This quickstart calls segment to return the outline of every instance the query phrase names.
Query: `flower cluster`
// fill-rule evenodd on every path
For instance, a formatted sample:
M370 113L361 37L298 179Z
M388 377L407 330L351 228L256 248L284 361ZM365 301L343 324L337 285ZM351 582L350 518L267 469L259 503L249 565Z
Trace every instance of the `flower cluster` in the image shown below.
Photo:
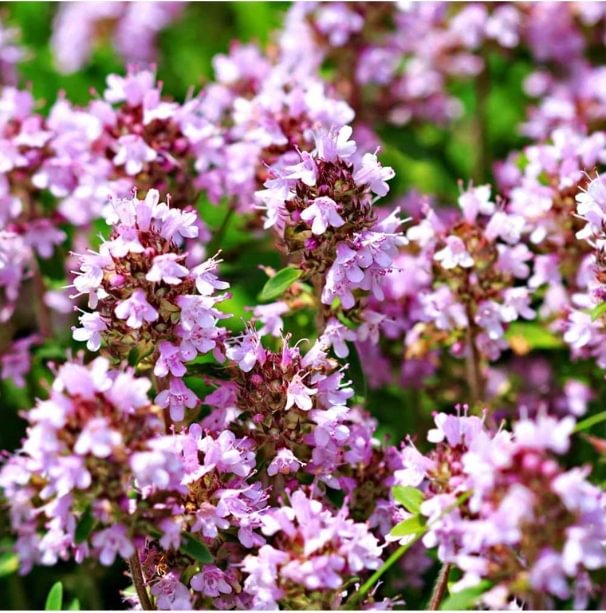
M396 480L407 486L421 486L425 494L420 512L428 519L428 530L422 541L428 547L437 547L440 559L459 568L464 574L454 587L454 591L476 585L483 579L489 579L491 587L482 596L482 601L491 608L504 608L514 598L532 608L554 607L554 599L564 600L574 596L576 607L586 607L591 585L588 573L606 566L606 553L601 544L606 536L606 501L601 490L587 481L589 469L578 467L568 470L559 465L555 457L568 451L570 435L575 425L574 417L559 419L540 415L533 420L521 419L514 425L512 433L502 430L495 433L487 430L480 418L464 415L454 416L441 413L435 416L436 427L428 432L428 440L436 445L434 451L425 457L411 445L404 450L404 469L396 473ZM461 495L469 500L458 506Z
M62 73L73 73L87 63L96 43L104 35L111 34L113 46L126 62L144 64L155 60L156 55L155 40L158 34L180 16L184 6L183 2L171 2L157 3L145 1L136 2L94 3L75 3L62 5L55 16L51 43L56 65Z
M135 379L130 372L111 373L107 359L98 358L88 367L74 361L63 365L58 372L48 399L41 401L27 414L29 429L20 454L14 455L0 471L0 483L9 500L12 526L18 535L16 546L22 565L22 572L27 572L33 564L54 565L58 560L73 557L80 560L93 554L105 565L111 564L117 554L127 558L134 553L133 537L144 533L145 513L142 507L134 507L129 501L134 478L140 479L137 468L138 460L164 428L158 410L153 410L147 396L151 383L144 379Z
M185 407L193 408L195 400L179 379L187 372L184 363L211 351L221 357L225 330L217 325L220 320L228 316L217 310L216 305L226 298L225 294L215 295L215 291L228 288L228 283L219 280L215 273L218 261L211 259L192 267L188 266L187 255L180 247L186 239L196 238L198 232L196 212L176 210L161 202L157 190L150 190L144 200L135 198L112 201L107 221L114 227L110 239L102 243L98 252L90 252L80 257L80 268L73 284L79 294L87 295L91 312L83 312L79 319L82 326L73 330L74 339L87 342L88 350L98 351L103 340L105 351L115 359L127 359L135 353L140 366L148 363L156 377L167 378L168 388L158 396L157 402L170 408L172 419L183 420Z
M346 312L357 305L356 295L361 292L371 292L379 300L383 299L382 279L391 269L398 246L406 241L399 233L397 212L378 222L372 208L376 197L386 196L389 188L386 181L394 176L393 170L378 163L376 154L366 153L353 164L352 157L356 151L356 143L350 139L352 128L344 127L337 131L315 133L315 148L311 153L301 152L299 163L288 166L267 181L265 190L258 192L258 201L265 211L265 228L276 227L287 254L296 261L305 278L310 280L319 291L321 304L330 308L336 299Z

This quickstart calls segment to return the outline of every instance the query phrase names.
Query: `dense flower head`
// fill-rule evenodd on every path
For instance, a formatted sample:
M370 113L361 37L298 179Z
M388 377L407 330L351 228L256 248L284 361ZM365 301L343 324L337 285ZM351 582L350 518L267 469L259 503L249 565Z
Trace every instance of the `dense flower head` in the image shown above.
M394 176L393 169L382 166L373 152L354 158L358 145L350 139L352 132L351 127L345 126L339 130L315 132L315 148L311 153L300 152L300 162L286 167L266 182L266 189L256 193L259 204L265 211L265 228L275 227L287 254L296 261L304 276L320 289L321 307L329 313L331 305L337 298L344 310L352 309L357 303L356 294L370 292L378 299L382 299L382 279L391 269L397 246L406 241L399 231L398 211L378 222L373 209L375 198L385 195L389 189L386 181Z
M178 378L186 373L183 363L212 350L221 357L225 330L216 324L225 317L216 307L227 295L214 293L229 286L215 275L217 261L212 259L192 267L187 266L187 255L181 248L185 240L198 236L195 212L175 209L161 201L157 190L150 190L143 201L136 198L113 200L107 218L113 229L109 239L102 243L98 253L90 252L80 257L80 268L74 281L77 292L88 296L88 306L94 310L80 315L80 327L73 329L74 339L87 342L88 350L98 351L103 343L105 351L114 358L126 360L133 351L153 369L156 376ZM169 405L173 419L182 420L185 405L191 407L191 395L184 394L177 382L171 382L158 401L165 406Z
M27 414L29 428L20 453L12 457L0 471L0 482L10 503L11 522L18 535L17 547L24 572L37 563L50 565L73 556L80 560L91 555L97 556L103 564L111 564L117 553L126 558L134 552L133 538L137 530L141 533L143 527L134 528L143 517L133 521L132 512L140 513L141 509L134 511L128 503L135 475L128 467L130 461L162 431L162 423L158 410L153 410L147 395L152 384L147 380L134 378L130 372L110 372L107 359L98 358L87 367L76 361L64 364L59 370L48 399L42 400ZM82 521L88 521L92 527L88 534L80 535Z
M600 543L606 536L605 501L602 491L588 481L589 468L566 469L558 463L557 456L569 451L569 439L575 424L573 416L561 419L539 414L534 419L522 418L514 424L511 433L505 430L491 431L476 416L439 414L435 416L436 428L429 431L427 438L436 448L426 457L410 445L403 452L403 470L396 473L396 480L404 485L421 486L425 492L420 512L429 519L429 529L422 540L427 547L437 547L440 558L459 567L464 572L454 591L478 584L483 578L491 580L492 588L481 597L489 607L504 607L514 598L531 606L553 606L553 599L566 599L574 595L577 606L584 606L587 601L582 587L589 573L606 566L606 556ZM467 499L462 505L456 501L463 493ZM507 567L507 575L499 579L499 571Z

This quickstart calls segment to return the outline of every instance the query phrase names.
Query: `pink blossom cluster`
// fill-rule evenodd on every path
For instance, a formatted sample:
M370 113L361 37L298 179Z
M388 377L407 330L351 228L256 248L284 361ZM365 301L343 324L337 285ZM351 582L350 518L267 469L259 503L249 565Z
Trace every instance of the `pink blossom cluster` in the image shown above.
M566 469L556 459L568 450L575 421L571 416L561 419L540 415L535 419L522 418L514 424L512 433L505 430L491 431L478 416L439 414L434 417L436 427L428 432L427 439L436 446L428 455L422 455L411 443L404 451L403 469L395 473L396 481L405 486L421 487L425 495L419 511L428 519L428 529L422 540L426 547L436 547L441 560L456 565L464 573L452 590L456 592L506 570L507 579L498 581L482 595L482 602L490 608L506 608L512 599L527 602L531 608L553 608L554 598L564 600L573 596L576 608L586 607L593 586L588 574L606 566L606 555L602 543L606 537L606 499L602 490L588 481L590 466ZM466 494L470 497L461 505L456 504L457 497Z
M179 17L185 5L185 2L166 2L158 3L145 1L127 2L72 2L61 5L55 16L51 42L56 65L62 73L73 73L86 64L96 45L106 37L110 37L114 48L126 63L149 64L157 58L156 39L159 33Z
M211 259L193 266L187 260L188 254L182 250L183 241L198 237L197 214L193 211L181 211L161 202L158 190L150 190L144 200L134 198L111 201L105 220L114 228L109 239L101 244L99 252L90 251L80 257L80 269L73 280L77 295L86 294L91 312L83 312L79 319L81 327L74 328L73 335L76 340L85 341L90 352L100 350L102 339L109 356L127 360L133 351L140 365L146 361L153 367L153 374L168 383L156 400L170 410L171 418L178 421L183 419L185 408L193 408L197 402L194 394L185 387L181 380L187 371L184 363L211 351L221 360L226 330L216 324L227 316L215 307L226 298L226 294L215 295L216 290L225 289L230 285L216 277L217 260Z

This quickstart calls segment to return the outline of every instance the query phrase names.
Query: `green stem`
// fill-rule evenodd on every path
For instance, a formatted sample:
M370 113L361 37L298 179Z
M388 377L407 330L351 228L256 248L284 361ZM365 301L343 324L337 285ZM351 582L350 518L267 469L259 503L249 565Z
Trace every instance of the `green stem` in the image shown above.
M589 429L595 425L602 422L606 421L606 411L593 415L577 423L576 427L574 428L573 432L576 433Z
M424 532L420 532L413 537L406 545L402 545L395 551L391 555L386 561L361 587L354 595L347 608L351 609L365 597L382 575L394 565L410 548L414 544L423 536Z
M233 216L237 208L235 198L230 202L228 210L220 226L209 244L208 251L209 255L212 255L218 251L222 243L231 219Z
M487 103L490 92L490 76L488 64L488 57L484 56L483 58L485 65L482 71L478 76L475 82L475 110L472 127L475 148L474 177L476 182L480 184L488 180L490 175L492 162L490 154L490 147L487 128L489 120Z

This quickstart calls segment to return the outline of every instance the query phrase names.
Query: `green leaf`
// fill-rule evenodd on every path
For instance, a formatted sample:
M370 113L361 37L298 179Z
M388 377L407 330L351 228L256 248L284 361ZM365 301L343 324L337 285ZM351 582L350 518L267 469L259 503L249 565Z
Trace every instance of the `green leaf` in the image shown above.
M74 598L71 602L68 607L68 610L73 610L77 611L81 610L80 601L76 598Z
M606 312L606 301L599 304L590 311L592 321L593 321L597 320L600 316Z
M300 278L302 274L302 270L292 267L286 267L277 272L274 276L267 280L260 294L260 300L265 301L269 301L277 298L283 294L296 280Z
M573 432L577 433L589 429L595 425L604 421L606 421L606 411L603 411L587 418L577 423L576 427L574 428Z
M194 537L188 534L183 534L183 541L181 547L181 551L182 551L196 560L202 563L212 563L213 558L206 546Z
M409 512L417 515L420 511L420 507L424 499L424 496L422 492L416 488L408 486L396 486L391 489L396 501L403 505Z
M10 551L0 554L0 578L10 575L17 571L19 564L18 557L15 552Z
M417 515L415 515L399 523L391 530L390 535L396 537L401 537L420 534L426 531L427 527L426 525L422 523L421 518Z
M563 342L561 338L550 331L540 324L533 322L512 322L509 327L506 333L506 337L508 341L515 337L522 338L528 346L528 350L547 349L557 349L563 347Z
M86 541L93 527L94 523L94 517L93 517L90 505L83 513L80 518L76 527L75 534L75 540L78 545Z
M455 593L450 594L442 603L440 609L443 610L467 610L473 608L480 596L492 586L491 582L484 580L477 585L467 588Z
M45 605L45 610L50 611L58 611L62 610L63 598L63 587L61 582L56 582L52 587L48 594Z

